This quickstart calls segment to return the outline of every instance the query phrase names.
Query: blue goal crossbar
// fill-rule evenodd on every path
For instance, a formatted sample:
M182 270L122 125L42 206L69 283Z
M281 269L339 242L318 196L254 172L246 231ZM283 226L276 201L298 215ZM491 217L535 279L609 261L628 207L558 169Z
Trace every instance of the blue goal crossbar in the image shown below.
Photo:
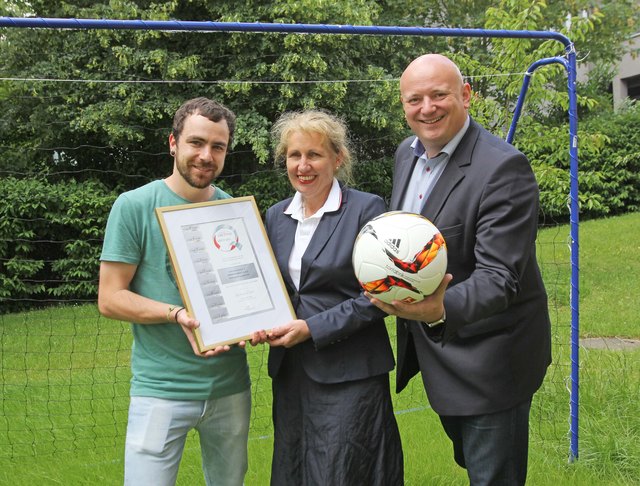
M149 30L173 31L214 32L296 33L402 36L434 36L547 39L563 43L565 56L542 59L532 64L526 72L507 138L508 143L512 142L531 76L538 67L553 63L562 64L568 73L570 184L570 202L571 291L570 296L571 318L571 377L570 400L570 442L569 461L573 462L578 458L579 378L579 251L578 160L576 72L576 54L573 43L561 33L550 31L503 30L385 26L365 26L341 25L225 22L171 20L167 21L89 19L29 18L0 17L0 27L63 29Z

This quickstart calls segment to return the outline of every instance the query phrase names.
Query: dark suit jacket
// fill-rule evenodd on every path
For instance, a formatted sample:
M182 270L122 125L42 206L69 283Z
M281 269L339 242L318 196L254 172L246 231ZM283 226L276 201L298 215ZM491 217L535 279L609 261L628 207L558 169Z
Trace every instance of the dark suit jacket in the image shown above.
M298 318L306 320L313 338L296 346L301 354L304 370L310 378L319 383L338 383L366 378L389 372L394 367L394 359L384 321L385 314L371 304L363 294L353 271L351 259L354 241L361 227L371 219L385 211L385 203L380 197L343 187L341 205L338 211L324 214L303 257L299 290L295 289L288 270L288 261L293 246L297 221L282 212L290 205L291 199L284 200L271 207L266 214L266 229L289 295ZM276 377L281 367L286 350L281 347L270 348L268 367L270 377Z
M420 323L398 319L398 354L397 391L402 390L412 376L421 371L427 395L434 410L441 415L475 415L503 410L531 397L541 384L551 359L549 319L546 294L536 260L535 244L539 203L539 190L528 160L511 145L489 133L472 120L468 129L429 196L422 213L438 227L445 238L448 254L448 271L454 277L445 294L446 323L442 329L428 329ZM396 150L391 209L399 208L416 160L410 145L415 137L408 137Z

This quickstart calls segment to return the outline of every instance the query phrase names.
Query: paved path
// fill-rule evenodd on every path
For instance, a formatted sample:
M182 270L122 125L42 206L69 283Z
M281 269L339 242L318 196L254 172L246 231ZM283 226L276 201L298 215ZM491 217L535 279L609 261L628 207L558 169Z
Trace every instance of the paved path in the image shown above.
M615 337L595 337L593 338L586 338L580 339L580 345L590 349L624 350L636 349L640 347L640 339L635 339Z

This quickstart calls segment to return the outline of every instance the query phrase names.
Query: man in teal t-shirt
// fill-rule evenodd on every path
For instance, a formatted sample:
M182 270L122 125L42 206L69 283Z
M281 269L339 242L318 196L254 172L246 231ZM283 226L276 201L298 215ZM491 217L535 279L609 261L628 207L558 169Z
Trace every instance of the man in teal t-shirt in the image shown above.
M185 312L154 208L222 199L231 196L211 184L222 171L235 126L235 115L219 103L203 98L196 98L183 104L175 114L169 141L170 152L174 159L173 172L167 179L155 181L120 195L114 204L108 220L101 259L98 305L101 313L107 317L131 322L133 332L131 397L125 451L125 485L171 485L175 483L187 433L194 428L199 432L204 473L207 485L242 485L247 468L247 446L250 412L250 382L245 350L241 347L221 346L203 353L198 350L192 331L199 323Z

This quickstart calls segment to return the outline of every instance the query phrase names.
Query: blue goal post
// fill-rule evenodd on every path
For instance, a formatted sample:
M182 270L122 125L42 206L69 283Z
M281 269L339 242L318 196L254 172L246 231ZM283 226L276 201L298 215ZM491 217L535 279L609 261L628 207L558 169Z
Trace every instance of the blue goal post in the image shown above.
M44 18L24 18L0 17L0 27L19 28L64 29L143 30L170 31L218 32L286 33L298 33L397 36L432 36L545 39L558 41L563 44L565 52L563 57L545 58L532 63L525 74L507 137L508 143L512 142L531 77L538 67L554 63L560 63L568 73L569 125L570 190L569 196L571 277L570 288L571 333L570 437L569 461L573 463L578 457L579 392L579 246L578 157L576 72L576 54L574 46L570 39L560 33L551 31L503 30L452 28L403 27L397 26L371 26L307 24L257 23L233 22L189 21L172 20L168 21Z

